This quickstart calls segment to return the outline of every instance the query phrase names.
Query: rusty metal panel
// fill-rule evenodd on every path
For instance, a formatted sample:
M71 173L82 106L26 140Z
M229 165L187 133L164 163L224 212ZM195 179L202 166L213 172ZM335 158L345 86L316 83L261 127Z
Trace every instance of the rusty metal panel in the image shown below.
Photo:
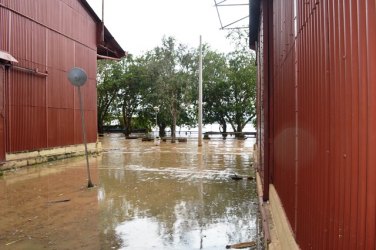
M7 149L8 152L12 152L23 151L33 149L39 149L47 147L47 134L44 132L47 131L46 114L44 107L18 106L10 106L8 115L9 119L8 125L9 127L9 145Z
M74 51L74 41L57 33L53 31L48 31L47 35L48 39L47 63L48 67L61 70L66 72L73 66L75 62Z
M323 5L318 5L315 9L309 8L311 15L305 22L304 27L299 30L297 41L298 54L297 56L298 74L298 99L297 103L298 117L298 121L296 126L298 130L298 139L297 143L298 149L298 181L299 184L297 201L297 237L299 244L303 249L310 248L324 249L323 240L325 237L325 218L328 214L328 211L324 209L326 202L326 193L328 190L326 186L327 175L326 170L330 169L326 163L326 155L329 142L327 139L329 136L328 132L330 117L327 116L329 87L326 78L326 72L328 64L325 59L326 57L326 52L324 43L327 39L321 35L325 29L324 22L320 19L324 16Z
M83 88L85 116L87 118L88 142L96 142L96 49L96 23L83 7L78 0L37 0L33 1L23 0L2 1L0 7L0 29L1 33L0 48L10 52L19 62L17 66L28 70L19 70L15 67L9 70L9 77L7 78L5 95L7 115L6 126L7 135L6 152L13 152L59 146L63 146L82 142L80 121L77 117L78 107L76 91L67 80L67 71L71 68L78 65L86 70L88 74L88 82Z
M265 143L266 139L264 135L265 127L264 117L265 117L264 97L265 93L264 88L265 84L264 77L265 76L264 69L265 64L264 63L264 57L265 59L264 52L264 20L263 10L261 7L260 24L260 31L258 36L257 51L256 50L257 56L258 77L257 86L257 137L258 149L259 149L257 158L258 158L257 166L256 166L263 182L263 187L265 195L269 194L265 190L266 185L268 185L268 177L265 173L264 151L265 147Z
M274 15L273 22L273 38L275 42L272 44L273 48L273 94L272 98L273 102L272 112L273 112L272 124L273 128L273 159L273 182L276 188L284 206L294 232L296 231L295 224L295 206L296 200L295 187L296 183L295 176L295 136L296 132L295 123L295 82L294 65L295 55L294 51L293 20L293 1L288 0L273 2L273 11Z
M35 0L31 1L27 0L23 0L9 1L3 0L5 6L13 10L21 15L41 24L63 35L86 45L95 50L96 50L96 23L84 7L80 3L78 0Z
M273 1L273 24L269 34L264 34L265 17L261 17L259 41L257 51L259 67L258 99L259 137L262 154L268 143L273 144L271 159L273 172L263 178L271 178L280 197L298 244L303 249L375 249L376 235L376 158L375 150L376 146L376 5L375 0L355 1L283 0ZM265 76L268 70L272 70L272 94L269 103L273 106L267 111L263 110L268 104L263 103L266 85ZM270 125L263 123L266 111L271 115ZM270 46L267 54L263 46L269 37ZM271 128L271 138L265 137L263 131ZM264 59L269 54L272 58ZM265 64L265 59L271 64Z
M72 24L76 27L75 32L76 32L74 36L80 43L84 44L90 48L91 48L96 51L97 49L97 42L96 44L97 35L96 30L97 32L97 26L93 19L82 5L78 5L77 7L78 17L78 22Z
M0 34L8 34L9 32L9 11L7 11L4 9L0 8ZM9 41L8 36L5 35L1 35L0 38L0 50L7 51L9 51Z
M274 184L276 188L286 210L286 214L290 220L293 230L295 230L295 209L294 209L296 200L295 191L295 146L295 137L296 129L294 125L295 123L295 92L294 69L293 64L294 54L290 53L286 59L284 64L277 68L274 73L274 111L274 174Z
M32 34L31 23L21 16L11 13L10 16L11 20L10 39L9 38L10 44L10 53L19 61L20 65L24 66L28 66L27 63L31 61L31 44L32 40L31 38Z
M48 146L53 147L69 145L73 144L71 139L74 138L74 113L73 109L53 108L48 108L48 125L49 123L48 132Z
M1 64L0 67L0 162L4 161L5 159L5 147L6 143L5 118L5 79L4 68Z
M366 21L367 29L366 34L367 52L365 55L367 58L367 104L368 109L367 132L368 143L367 148L367 180L366 178L367 186L367 195L366 216L367 220L366 227L366 248L376 248L376 222L376 180L376 157L375 153L376 143L376 103L375 99L376 95L376 90L375 86L376 82L376 36L375 32L376 28L376 5L375 1L366 1L366 14L364 17Z
M350 227L348 231L349 237L348 245L350 249L355 249L363 245L360 235L365 233L358 229L358 223L363 224L365 218L359 214L360 210L359 211L358 201L363 202L359 200L364 194L360 188L359 189L362 177L358 168L365 163L360 161L360 156L363 154L359 150L362 143L359 136L360 126L364 126L360 122L360 115L363 111L360 111L360 90L359 85L360 81L359 76L360 70L359 65L359 43L357 33L358 35L358 21L357 23L358 8L357 3L349 0L348 10L349 16L346 29L351 31L351 37L348 37L346 48L350 60L347 60L347 74L346 79L349 79L353 83L350 86L352 94L351 98L353 106L350 108L353 117L351 123L352 128L351 141L352 145L351 150L352 154L349 159L351 166L350 173L351 179L349 196L351 205L349 206L350 212L349 218Z
M94 77L96 76L95 71L96 73L96 54L91 50L86 47L76 43L75 46L75 65L84 69L88 75L88 80L86 84L82 87L83 101L83 105L85 110L96 110L96 80ZM75 107L79 109L79 104L78 100L77 91L75 91Z
M31 48L29 48L31 51L31 60L35 65L38 69L39 71L44 72L46 71L47 59L46 55L47 39L47 29L36 23L32 23L31 28L32 28L31 41Z
M47 16L46 17L46 25L52 29L56 31L59 31L59 27L60 9L60 1L56 0L46 1Z
M90 142L96 142L97 138L96 129L93 129L97 127L96 122L97 124L96 117L96 111L91 111L85 110L84 113L84 118L85 120L87 141ZM77 109L75 110L74 111L74 144L83 144L82 131L81 116L80 111L81 110Z
M74 109L74 88L67 79L67 73L68 72L53 68L49 68L49 75L47 80L48 82L47 86L48 90L48 108L61 108Z
M47 20L47 16L50 11L47 7L47 3L51 1L45 0L34 0L33 3L33 10L30 17L36 20L36 22L38 22L44 25L46 25L48 24Z
M8 101L9 105L14 106L21 106L46 107L46 82L44 77L34 77L30 74L12 69L11 72L12 77L9 86L9 92Z

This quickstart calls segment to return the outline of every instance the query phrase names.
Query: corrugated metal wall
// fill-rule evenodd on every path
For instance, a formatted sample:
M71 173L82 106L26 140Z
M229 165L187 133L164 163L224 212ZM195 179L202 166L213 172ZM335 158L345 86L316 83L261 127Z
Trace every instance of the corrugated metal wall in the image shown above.
M5 159L5 144L6 140L5 139L6 135L5 130L5 88L4 83L5 81L4 68L1 64L0 66L0 162L4 161Z
M278 1L268 1L273 14L273 23L270 27L269 42L273 43L269 51L272 56L272 63L262 67L269 67L272 89L268 92L271 106L267 112L272 115L269 129L272 152L270 159L272 172L269 176L280 197L299 246L303 249L375 249L376 245L376 61L376 5L374 0L355 1L349 0L337 1L307 0L309 1L286 0ZM262 35L259 45L268 36ZM264 138L266 143L270 138Z
M260 31L258 41L258 50L256 51L257 55L258 72L257 91L257 125L258 129L257 136L257 140L259 147L259 152L257 164L257 168L263 182L264 194L268 199L268 179L267 172L265 176L265 153L264 149L266 145L265 142L265 113L264 102L265 90L264 85L265 87L265 82L264 78L266 74L265 75L264 68L265 70L264 63L264 57L265 59L264 53L265 49L264 42L264 18L263 20L264 14L261 8L260 23Z
M295 155L296 151L296 117L295 64L295 45L293 23L294 19L293 0L285 0L283 1L274 1L273 8L274 17L273 18L273 34L274 42L271 49L275 52L271 71L274 77L272 99L274 103L273 108L273 130L271 134L274 135L273 146L274 151L273 158L274 165L273 178L273 182L276 188L285 208L286 214L290 221L291 226L295 231L296 215L295 207L296 203L296 159Z
M6 83L6 90L7 116L6 127L8 136L6 151L13 152L31 150L82 143L82 136L77 92L67 79L67 73L73 66L82 67L88 74L88 81L82 89L84 104L88 142L95 142L97 138L96 117L96 26L95 22L77 0L0 0L0 49L9 52L19 61L18 66L39 71L48 75L34 74L14 69L8 69L9 79Z

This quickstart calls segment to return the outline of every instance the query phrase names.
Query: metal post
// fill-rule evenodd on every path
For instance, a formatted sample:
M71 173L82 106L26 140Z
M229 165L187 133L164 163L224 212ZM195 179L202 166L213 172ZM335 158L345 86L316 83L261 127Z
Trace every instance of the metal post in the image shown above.
M104 26L104 0L102 0L102 23L101 38L101 42L104 43L104 32L105 34L104 29L105 29Z
M157 116L159 111L159 107L155 106L157 107L154 107L154 111L156 112L156 122L155 135L154 142L157 147L160 143L160 139L158 133L158 129Z
M83 141L85 149L86 162L88 175L88 188L90 188L94 186L91 181L91 178L89 166L88 152L87 148L86 133L85 124L83 107L82 103L82 99L81 95L80 86L78 86L79 104L80 105L81 121L82 125Z
M199 56L199 98L198 102L199 106L198 119L198 146L202 146L202 100L203 96L202 89L202 38L200 34Z
M102 21L104 24L104 0L102 0Z
M156 129L155 133L156 131L156 136L158 136L158 129L157 116L157 111L156 114Z
M87 80L87 76L86 72L82 69L77 67L73 67L68 73L68 79L72 85L78 88L79 104L80 105L81 121L82 125L83 141L85 149L85 153L87 166L88 178L88 188L90 188L94 186L91 181L91 177L90 173L88 155L87 145L86 138L86 133L84 116L82 100L81 92L80 87L84 85L85 84Z

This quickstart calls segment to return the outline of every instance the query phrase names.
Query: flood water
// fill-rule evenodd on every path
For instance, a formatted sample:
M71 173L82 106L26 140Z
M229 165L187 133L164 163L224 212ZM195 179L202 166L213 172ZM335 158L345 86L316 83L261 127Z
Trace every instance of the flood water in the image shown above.
M101 155L89 158L93 183L97 186L91 189L86 188L87 182L86 163L83 158L68 159L6 173L0 180L0 249L150 249L225 249L225 245L251 241L258 242L260 222L258 218L258 201L255 181L246 179L236 181L229 177L233 174L244 176L254 176L254 171L251 167L253 140L215 139L203 141L203 147L197 147L197 141L193 140L183 143L162 142L158 147L152 142L143 142L139 140L126 140L120 134L111 134L101 138L104 151Z

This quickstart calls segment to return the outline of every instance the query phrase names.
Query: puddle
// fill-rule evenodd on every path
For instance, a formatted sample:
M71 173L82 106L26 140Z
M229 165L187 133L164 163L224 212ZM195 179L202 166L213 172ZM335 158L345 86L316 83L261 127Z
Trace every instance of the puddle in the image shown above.
M204 141L203 147L197 148L197 141L190 140L186 143L173 144L169 142L154 146L153 142L143 142L139 140L125 140L121 135L113 134L101 138L104 151L101 156L89 158L93 182L97 187L87 190L86 167L84 158L69 159L8 173L0 181L0 249L168 249L223 249L229 244L251 241L258 241L260 224L258 213L258 201L255 181L246 179L236 181L230 178L235 173L241 176L254 176L251 166L253 141L249 139L242 141L232 139Z

